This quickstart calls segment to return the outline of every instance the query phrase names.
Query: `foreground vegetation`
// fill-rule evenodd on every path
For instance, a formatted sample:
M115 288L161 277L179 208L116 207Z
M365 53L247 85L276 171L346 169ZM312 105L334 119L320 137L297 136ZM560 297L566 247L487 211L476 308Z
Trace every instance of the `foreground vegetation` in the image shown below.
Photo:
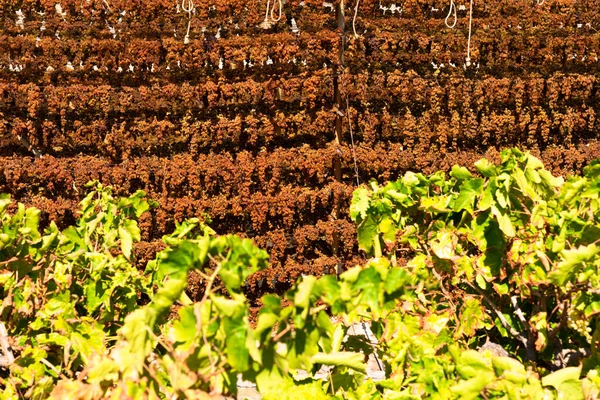
M374 182L355 191L350 212L358 227L359 245L374 257L364 266L355 267L339 276L303 277L284 296L266 295L255 326L250 324L248 303L242 289L249 274L267 267L268 255L244 238L217 235L197 220L185 221L163 240L167 246L141 273L133 265L133 244L141 238L137 219L154 205L139 191L127 198L114 199L109 188L97 184L82 202L78 224L61 232L53 223L42 234L39 230L39 211L19 204L14 213L8 212L9 198L0 199L0 293L3 298L0 315L8 333L0 341L13 347L2 349L0 380L3 398L200 398L220 394L235 394L238 378L253 381L265 398L357 398L414 399L425 398L596 399L600 392L599 360L600 264L600 161L587 166L582 177L554 178L535 157L516 150L506 150L498 167L483 159L475 164L476 174L455 166L448 177L441 172L428 176L411 173L382 187ZM386 367L386 380L375 382L365 379L365 356L375 351ZM206 286L204 297L194 304L184 295L189 271L200 273ZM349 324L368 320L379 344L357 338L344 340ZM294 379L299 368L314 374L323 365L331 366L329 379ZM487 341L492 341L508 352L475 350Z

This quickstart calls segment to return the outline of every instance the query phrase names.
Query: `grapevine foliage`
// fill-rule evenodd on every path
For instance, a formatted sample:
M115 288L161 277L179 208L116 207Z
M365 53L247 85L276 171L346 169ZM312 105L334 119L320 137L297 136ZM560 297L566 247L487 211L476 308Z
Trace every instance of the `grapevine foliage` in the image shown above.
M458 166L446 177L442 172L429 176L411 173L382 187L373 182L355 192L350 213L358 225L360 247L376 256L365 265L353 268L338 276L303 276L283 297L265 295L255 324L249 323L250 310L243 289L248 275L267 267L268 254L244 238L218 235L195 219L181 222L173 233L162 238L167 246L140 272L134 266L134 243L141 238L137 219L154 205L140 191L127 198L114 199L109 189L98 184L82 202L78 224L61 232L53 223L40 234L39 211L19 204L11 216L8 197L1 200L0 268L1 314L15 358L0 370L2 398L98 399L103 398L206 398L220 394L235 395L239 379L252 381L266 398L415 399L487 399L597 398L600 390L597 314L600 309L598 270L600 163L592 163L581 176L563 180L552 176L535 157L515 150L503 152L501 166L479 160L476 175ZM377 382L365 377L365 358L375 352L385 367L386 379ZM192 302L184 293L191 270L200 275L206 288L200 301ZM378 340L375 344L362 337L346 338L349 325L366 321ZM493 352L478 347L491 339L502 348ZM325 381L315 375L324 366L328 367Z
M515 149L502 151L502 164L497 166L484 159L475 163L476 176L465 168L454 166L448 178L441 172L429 176L411 173L382 187L375 182L354 192L350 215L358 225L359 246L376 257L387 256L395 263L400 258L409 258L411 263L423 263L432 274L429 283L440 296L432 298L430 306L447 311L455 337L463 337L473 344L492 337L521 359L546 371L583 359L583 374L598 366L598 314L600 310L599 270L600 214L600 161L592 162L580 177L556 178L533 156Z

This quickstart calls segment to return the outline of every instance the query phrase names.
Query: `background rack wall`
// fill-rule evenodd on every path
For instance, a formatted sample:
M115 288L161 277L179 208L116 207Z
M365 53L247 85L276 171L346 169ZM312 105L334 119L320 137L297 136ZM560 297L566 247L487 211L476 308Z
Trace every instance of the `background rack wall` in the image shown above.
M62 227L74 221L73 211L91 178L113 186L118 195L144 188L162 206L142 221L141 265L160 248L160 237L174 228L174 221L195 216L210 216L215 231L246 234L271 253L272 268L250 280L253 292L282 289L300 273L333 273L339 259L346 267L359 262L355 228L345 214L332 219L333 206L346 211L355 182L354 158L361 181L394 179L408 170L429 172L458 163L467 166L482 156L496 158L501 147L516 146L532 150L558 175L579 171L589 160L600 157L597 115L599 111L600 1L502 1L474 2L471 67L465 67L469 2L457 2L457 26L452 30L445 25L449 1L360 1L356 22L357 38L351 29L355 3L345 3L346 24L345 69L337 65L342 41L334 12L337 2L287 0L281 20L267 29L260 28L268 4L264 1L220 0L196 2L191 18L176 1L69 0L65 1L0 1L0 192L8 192L16 199L45 210L44 221L56 220ZM342 143L336 143L335 127L337 111L344 113ZM343 71L338 82L345 109L338 110L334 95L334 78ZM332 232L340 233L339 258L332 253ZM333 162L341 161L342 181L334 179ZM189 21L189 43L183 43ZM355 136L352 148L349 126Z

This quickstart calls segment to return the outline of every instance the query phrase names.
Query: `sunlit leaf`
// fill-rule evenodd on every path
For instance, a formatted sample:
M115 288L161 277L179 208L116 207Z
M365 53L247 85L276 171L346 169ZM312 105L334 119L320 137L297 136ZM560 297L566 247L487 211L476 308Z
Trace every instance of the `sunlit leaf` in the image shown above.
M549 277L551 281L561 286L573 278L580 268L582 268L584 263L591 261L600 251L600 247L594 244L591 244L587 246L581 246L575 249L561 251L561 255L563 259L550 273Z
M328 365L343 366L362 372L366 372L366 366L364 360L364 356L362 353L346 352L336 352L332 353L318 353L314 355L313 359L315 363Z
M557 392L562 398L567 399L580 400L584 399L582 385L581 380L580 382L581 367L567 367L552 373L542 378L542 384L545 386L550 386L556 389Z

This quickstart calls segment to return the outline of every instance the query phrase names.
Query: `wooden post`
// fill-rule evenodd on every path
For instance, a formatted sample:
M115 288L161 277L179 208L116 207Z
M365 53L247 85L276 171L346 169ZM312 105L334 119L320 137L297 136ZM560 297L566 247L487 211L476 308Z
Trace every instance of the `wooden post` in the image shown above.
M334 73L333 83L334 85L334 98L337 110L336 114L335 133L335 141L338 146L342 143L343 123L341 110L343 109L341 93L339 87L339 74L343 72L344 66L345 32L345 23L344 0L341 0L336 9L336 15L339 32L341 37L338 58L338 65ZM332 248L334 256L338 259L336 274L339 276L342 272L343 264L339 258L340 235L335 226L332 238ZM332 161L335 178L338 182L342 182L341 154L336 153ZM333 221L338 220L340 212L340 206L338 200L334 199L332 214Z

